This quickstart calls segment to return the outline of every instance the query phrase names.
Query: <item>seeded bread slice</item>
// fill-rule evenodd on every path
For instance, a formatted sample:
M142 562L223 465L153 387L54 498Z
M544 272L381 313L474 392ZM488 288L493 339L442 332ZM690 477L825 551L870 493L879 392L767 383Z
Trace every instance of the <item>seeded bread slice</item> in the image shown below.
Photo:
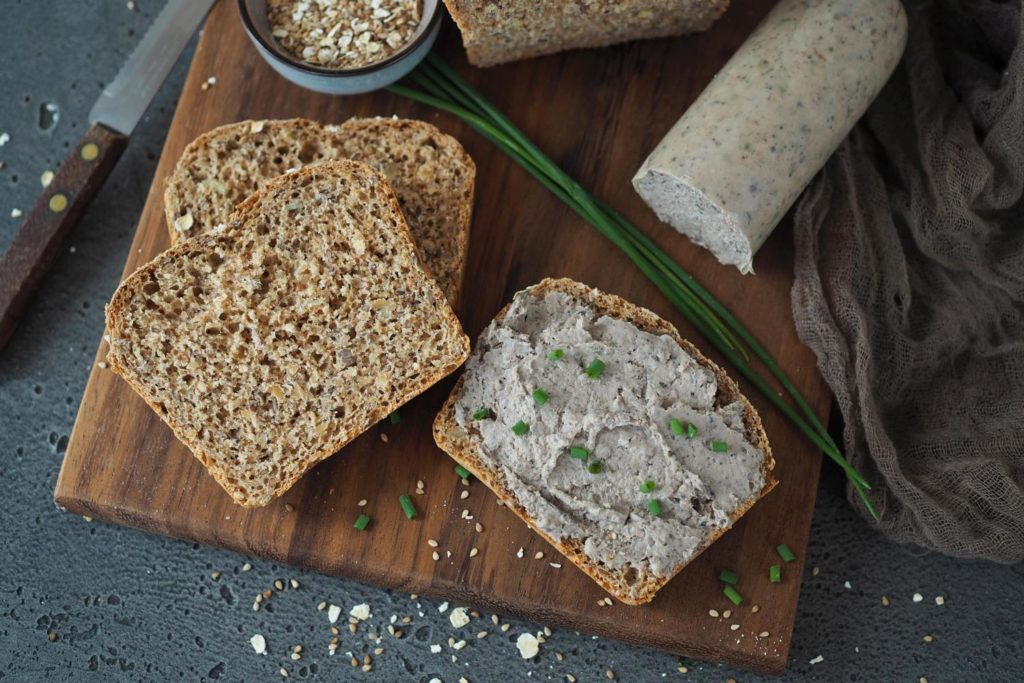
M142 396L238 504L262 507L288 489L303 473L456 368L468 357L469 342L439 287L420 264L394 194L383 175L362 164L345 160L313 165L275 179L239 205L226 226L179 243L133 273L117 289L107 309L110 366Z
M421 121L392 118L352 119L338 126L302 119L245 121L215 128L188 144L165 187L164 206L172 244L226 222L235 205L286 171L312 163L345 158L357 159L385 175L395 192L424 264L437 280L453 306L457 305L467 253L475 179L475 164L456 139Z
M728 8L730 0L586 0L570 2L563 0L508 0L499 3L492 0L443 0L460 30L470 63L483 67L572 49L599 47L635 40L680 35L708 29Z
M436 443L493 491L501 501L538 533L618 600L631 605L643 604L652 600L659 589L726 531L728 527L708 532L688 561L674 567L670 573L659 575L642 566L629 565L616 569L594 560L584 552L585 539L565 537L560 542L543 530L507 483L504 473L488 461L480 434L475 428L461 426L456 419L456 406L465 384L465 374L457 383L434 423L433 430ZM764 483L760 490L743 500L729 517L729 527L778 483L772 477L774 462L769 444L758 414L733 380L689 342L683 339L672 325L649 311L613 295L607 294L569 279L547 279L525 291L530 296L540 299L550 292L559 292L569 295L571 299L595 310L598 315L612 317L631 323L641 330L670 337L699 364L712 372L717 382L716 406L739 402L742 407L745 439L763 453L759 474ZM509 310L507 305L495 318L495 324L500 324ZM499 452L491 457L502 457Z

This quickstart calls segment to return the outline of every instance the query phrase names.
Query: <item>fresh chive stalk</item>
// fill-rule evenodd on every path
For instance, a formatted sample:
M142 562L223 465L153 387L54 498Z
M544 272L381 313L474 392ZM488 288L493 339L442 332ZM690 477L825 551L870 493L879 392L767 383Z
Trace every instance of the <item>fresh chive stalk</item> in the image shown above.
M469 479L471 476L471 474L468 469L467 469L461 465L457 465L454 467L454 471L460 479Z
M685 434L685 430L684 426L681 421L676 418L671 418L669 423L670 429L675 435L681 436Z
M604 467L602 462L598 461L591 461L587 466L587 471L592 474L600 474L604 472Z
M602 360L598 358L594 358L585 370L586 373L590 378L595 379L602 375L606 366Z
M640 487L640 491L644 493L649 493L653 491L657 488L657 483L651 480L647 480L642 483Z
M710 443L711 450L715 452L720 453L728 452L729 448L728 444L726 442L719 440L712 440Z
M688 438L692 439L696 437L699 432L696 426L691 423L687 423L686 428L686 434Z
M353 526L356 530L362 531L366 529L371 522L371 518L364 514L360 514L357 518Z
M556 348L551 351L547 356L549 360L561 360L564 356L564 350L560 348Z
M524 435L529 432L529 425L523 421L519 420L512 426L512 430L516 435L520 436Z
M734 605L739 606L743 602L743 598L741 595L732 585L726 584L723 588L723 592L725 595Z
M662 506L659 500L655 499L650 499L652 500L648 500L646 506L651 515L656 517L661 515L662 511Z
M574 446L570 448L570 456L575 459L586 460L589 456L589 452L586 448Z
M395 409L389 416L389 420L391 424L399 424L401 421L401 416L399 411Z
M776 547L777 552L784 562L788 563L794 561L796 557L792 550L787 545L783 543Z
M734 572L728 569L722 569L719 576L720 580L727 584L731 584L735 585L738 581L738 575Z
M781 565L771 565L769 569L769 578L771 583L781 583Z
M877 519L877 512L866 493L871 486L847 461L821 421L793 383L753 335L685 270L621 215L589 194L545 155L505 116L434 53L427 57L409 76L422 90L393 84L387 88L393 93L453 114L489 140L626 254L667 298L740 372L816 446L843 469L866 509ZM796 407L786 401L750 362L750 353L758 359L781 386Z
M481 420L489 418L491 416L491 412L489 408L482 407L474 412L472 416L474 420Z
M407 518L411 520L416 518L418 514L410 496L408 495L400 495L399 500L400 504Z
M538 388L532 392L532 396L534 400L538 406L542 406L546 404L550 398L547 392L542 389Z

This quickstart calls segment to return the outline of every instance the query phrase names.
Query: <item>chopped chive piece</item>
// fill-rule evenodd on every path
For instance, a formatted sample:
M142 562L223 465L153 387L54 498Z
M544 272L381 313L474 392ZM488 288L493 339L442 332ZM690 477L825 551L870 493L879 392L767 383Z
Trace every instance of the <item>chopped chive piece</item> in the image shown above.
M641 484L640 491L644 493L649 493L653 491L657 488L657 484L654 481L648 480Z
M726 442L719 440L712 440L710 445L712 451L720 453L728 452L729 448L728 444Z
M592 474L599 474L604 472L604 468L603 464L599 461L592 461L587 466L587 471Z
M771 583L777 583L781 582L781 565L771 565L769 571L769 577Z
M409 495L400 495L399 501L408 519L413 519L417 517L417 511Z
M562 348L557 348L553 350L548 354L548 360L558 360L564 357L564 352Z
M532 392L532 396L534 400L538 405L542 406L547 403L549 399L549 395L542 389L537 388Z
M474 412L472 416L474 420L481 420L489 418L491 416L491 412L489 408L482 407Z
M785 563L791 562L796 559L795 555L789 547L785 544L781 544L776 547L777 552L782 559Z
M364 514L360 514L354 524L354 528L361 531L365 530L371 521L370 517Z
M570 456L575 459L586 460L590 453L586 448L576 446L570 447Z
M726 596L734 605L739 606L743 602L743 598L733 586L726 584L723 589L723 592Z
M397 424L401 422L401 416L399 411L395 409L389 416L389 420L391 424Z
M669 423L670 429L674 434L680 436L684 434L684 427L680 420L676 418L672 418Z
M651 515L656 517L661 515L662 511L662 507L660 501L656 499L648 500L646 506Z
M512 431L517 435L522 435L526 434L529 430L529 425L521 420L512 426Z
M689 422L686 426L686 434L688 438L694 438L699 434L697 427L693 424Z
M470 479L471 474L466 468L461 465L456 465L454 468L455 473L462 479Z
M736 584L738 581L738 575L734 572L727 569L723 569L720 573L719 579L727 584Z
M600 377L606 367L604 362L597 358L595 358L587 367L585 370L586 374L591 378L596 378Z

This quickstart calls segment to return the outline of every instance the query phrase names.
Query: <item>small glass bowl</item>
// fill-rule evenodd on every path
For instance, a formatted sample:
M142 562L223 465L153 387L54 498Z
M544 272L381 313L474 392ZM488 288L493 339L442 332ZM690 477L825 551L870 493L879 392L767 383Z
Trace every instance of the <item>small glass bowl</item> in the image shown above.
M247 34L262 57L277 73L293 83L311 90L332 95L353 95L381 89L401 79L416 67L426 56L438 36L443 15L441 0L423 0L420 23L408 42L396 52L378 62L352 69L332 69L316 66L299 60L283 49L272 35L268 17L266 0L238 0L239 11Z

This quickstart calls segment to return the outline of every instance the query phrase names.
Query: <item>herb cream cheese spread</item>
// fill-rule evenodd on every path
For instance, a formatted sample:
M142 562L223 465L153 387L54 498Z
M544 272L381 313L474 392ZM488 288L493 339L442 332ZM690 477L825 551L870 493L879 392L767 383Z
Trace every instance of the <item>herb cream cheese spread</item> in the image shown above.
M466 367L462 392L455 406L455 422L480 436L483 464L502 472L506 484L540 529L557 541L570 538L583 540L585 555L616 570L631 565L665 577L691 558L711 531L729 527L731 514L764 487L763 452L746 439L742 404L716 405L717 381L714 373L701 365L670 336L649 333L626 321L603 315L563 293L553 291L539 297L520 291L503 317L485 329Z

